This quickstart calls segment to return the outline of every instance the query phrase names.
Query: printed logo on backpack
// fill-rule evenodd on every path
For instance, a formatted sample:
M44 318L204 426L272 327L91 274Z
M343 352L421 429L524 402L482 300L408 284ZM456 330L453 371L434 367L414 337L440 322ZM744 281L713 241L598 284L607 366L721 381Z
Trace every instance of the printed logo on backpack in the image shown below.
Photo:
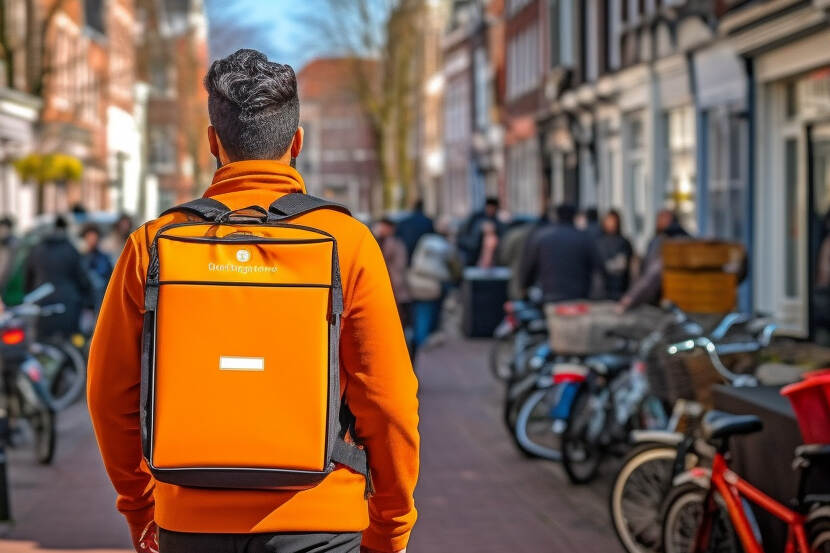
M305 194L287 194L266 209L257 206L233 211L214 199L202 198L171 209L199 218L164 226L152 240L145 292L145 313L142 341L141 412L142 447L146 463L157 480L182 486L263 489L303 489L319 484L338 462L367 477L367 493L370 488L365 450L354 443L354 418L340 398L338 351L343 298L336 238L321 229L285 222L311 210L326 209L348 212L345 208Z

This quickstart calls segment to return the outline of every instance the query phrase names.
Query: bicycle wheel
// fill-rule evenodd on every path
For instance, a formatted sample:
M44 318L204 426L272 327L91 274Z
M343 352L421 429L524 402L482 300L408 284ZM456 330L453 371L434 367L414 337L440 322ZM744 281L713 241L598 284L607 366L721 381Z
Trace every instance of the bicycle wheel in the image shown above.
M630 553L646 553L659 552L661 548L661 509L666 493L670 490L674 473L673 467L677 454L677 448L665 444L649 443L637 446L628 454L615 477L611 490L609 501L609 508L613 525L621 544Z
M824 505L813 507L808 515L806 526L807 535L810 546L813 553L830 553L830 505Z
M505 424L512 436L519 410L527 397L536 389L536 384L539 377L538 373L534 373L525 375L518 379L510 379L505 390L505 397L503 405L503 420Z
M55 412L46 407L41 407L30 419L34 435L34 443L36 459L41 464L47 465L51 463L54 456L56 444L56 422Z
M528 455L555 461L561 460L561 454L560 450L561 442L560 435L554 431L554 421L551 417L551 413L561 394L561 389L557 385L550 388L536 390L529 394L520 406L513 431L516 443L521 450Z
M561 450L563 467L572 484L586 484L596 477L605 454L603 449L597 441L598 432L605 426L606 413L601 401L592 394L592 390L587 386L582 386L576 395L567 425L562 437Z
M663 521L663 552L668 553L693 553L697 533L703 521L704 505L707 491L694 484L685 484L674 489L666 500L665 515ZM710 538L704 553L743 553L738 537L733 528L726 509L718 502L718 507L713 519Z
M86 380L86 363L82 354L72 345L65 342L59 341L54 343L44 342L39 342L32 345L32 353L40 363L49 382L49 387L52 398L53 408L58 411L65 409L80 399L84 395Z
M514 352L513 349L513 335L509 335L498 339L494 342L489 355L489 362L491 373L497 380L504 381L508 380L512 373L512 364Z

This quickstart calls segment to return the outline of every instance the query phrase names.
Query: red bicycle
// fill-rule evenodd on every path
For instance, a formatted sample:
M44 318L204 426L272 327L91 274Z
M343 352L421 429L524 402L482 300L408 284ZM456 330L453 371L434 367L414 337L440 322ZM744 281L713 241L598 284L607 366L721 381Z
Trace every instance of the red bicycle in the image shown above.
M794 467L800 469L799 492L793 509L776 501L741 478L728 467L729 438L761 431L763 425L757 417L749 415L734 415L713 411L705 417L702 430L704 438L716 451L711 468L697 467L675 479L676 487L669 495L665 503L663 525L664 553L765 553L750 504L762 509L785 523L789 529L784 553L830 553L830 493L810 493L809 484L818 473L827 474L830 463L830 416L830 372L824 372L783 390L794 406L804 440L809 444L796 448Z

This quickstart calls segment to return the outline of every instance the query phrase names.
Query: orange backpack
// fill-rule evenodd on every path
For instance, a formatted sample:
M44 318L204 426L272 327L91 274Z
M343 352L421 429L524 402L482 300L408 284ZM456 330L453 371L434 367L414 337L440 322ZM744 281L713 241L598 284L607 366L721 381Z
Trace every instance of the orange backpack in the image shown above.
M354 418L340 398L339 369L340 318L344 306L336 239L324 230L284 222L301 214L320 209L349 210L313 196L295 193L282 196L266 210L258 206L233 211L213 198L201 198L167 210L188 213L188 220L161 227L150 245L150 257L145 290L145 317L142 337L141 414L142 447L145 460L155 479L180 486L294 490L312 487L324 479L338 462L364 475L369 483L365 449L355 444Z

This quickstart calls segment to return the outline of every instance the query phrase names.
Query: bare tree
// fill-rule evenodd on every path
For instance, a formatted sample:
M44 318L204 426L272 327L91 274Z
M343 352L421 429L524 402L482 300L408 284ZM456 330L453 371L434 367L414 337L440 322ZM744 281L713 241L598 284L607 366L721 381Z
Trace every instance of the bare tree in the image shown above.
M353 59L353 85L356 96L369 121L374 139L381 178L384 209L397 209L407 203L415 194L415 160L410 156L409 147L414 127L417 102L419 45L425 8L424 0L326 0L326 16L315 20L313 24L319 28L330 49Z

